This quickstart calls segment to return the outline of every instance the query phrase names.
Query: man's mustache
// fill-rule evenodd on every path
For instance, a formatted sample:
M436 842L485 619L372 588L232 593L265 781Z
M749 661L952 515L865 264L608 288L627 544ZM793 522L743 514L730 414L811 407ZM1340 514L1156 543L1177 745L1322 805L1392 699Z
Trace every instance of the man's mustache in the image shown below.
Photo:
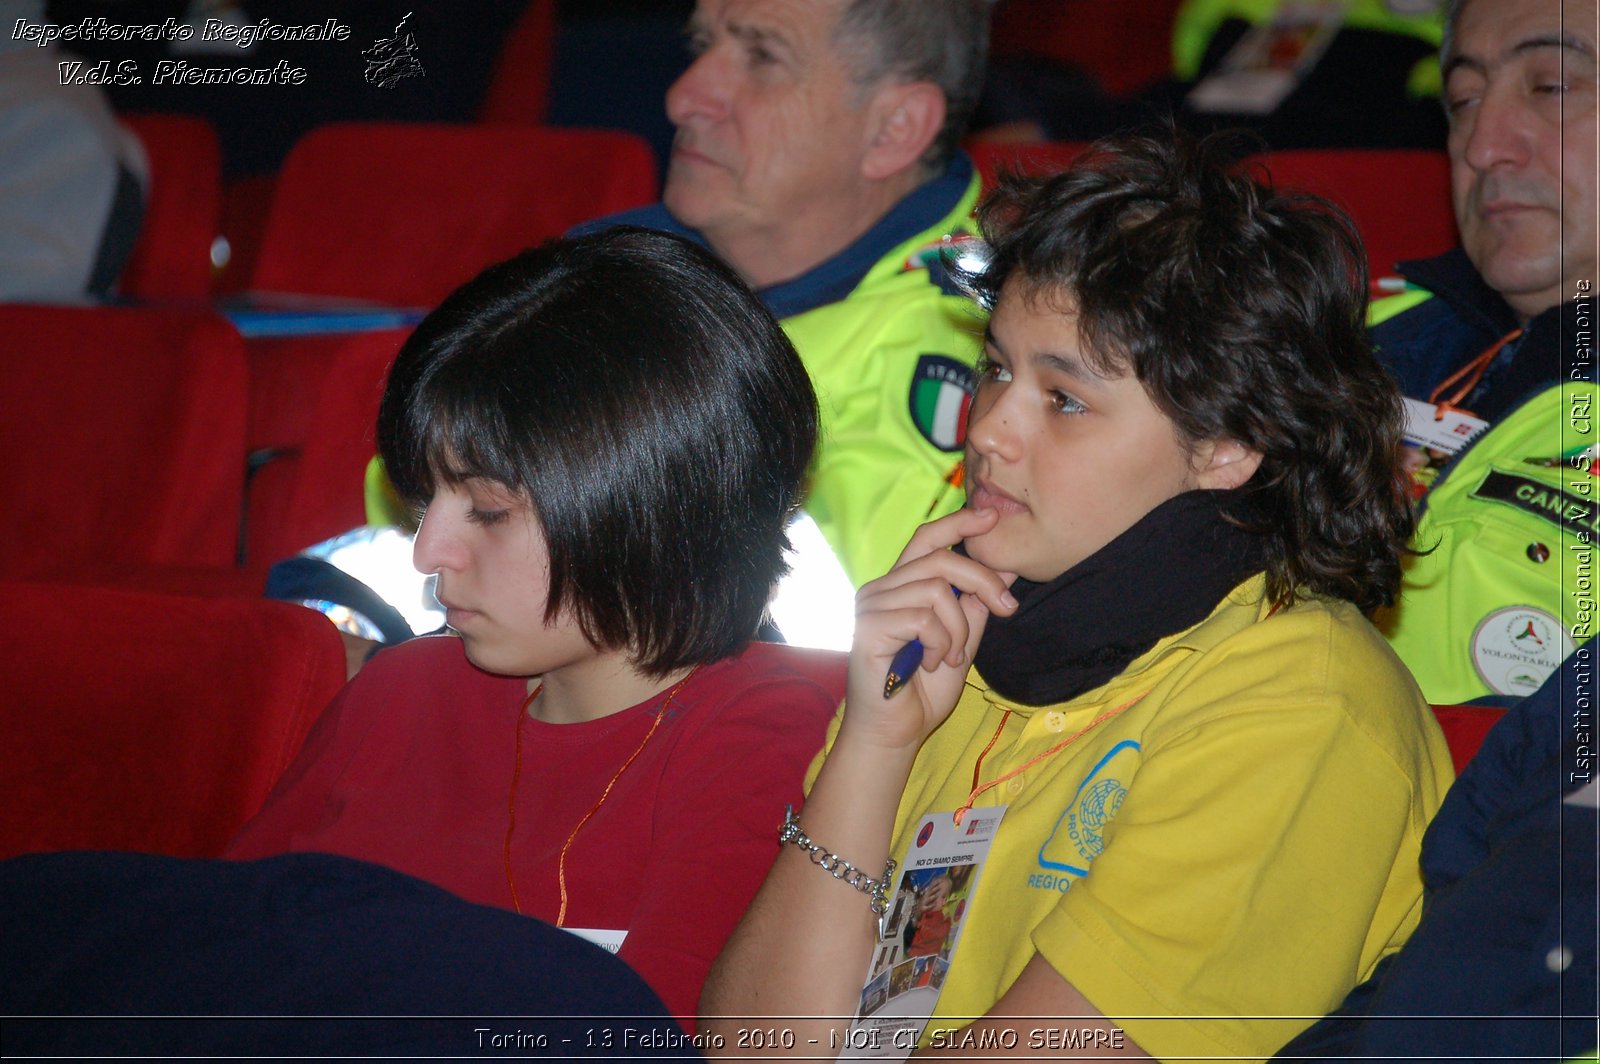
M1529 207L1558 209L1560 204L1559 190L1548 188L1543 182L1521 175L1498 173L1491 173L1479 179L1471 190L1471 201L1480 206L1487 203L1510 204Z

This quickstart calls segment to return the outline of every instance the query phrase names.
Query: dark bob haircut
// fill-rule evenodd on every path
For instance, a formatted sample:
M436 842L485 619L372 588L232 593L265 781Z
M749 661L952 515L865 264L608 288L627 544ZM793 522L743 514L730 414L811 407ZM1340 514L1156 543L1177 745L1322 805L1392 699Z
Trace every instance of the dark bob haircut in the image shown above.
M491 268L449 296L407 339L389 375L378 418L378 447L397 492L412 505L425 504L438 485L477 477L504 484L527 498L541 522L550 555L549 620L568 608L595 647L629 650L639 668L654 676L729 656L754 636L773 586L784 571L785 526L796 507L817 431L816 401L804 367L777 322L737 276L708 252L679 237L621 226L592 236L553 241Z
M1285 605L1302 589L1345 599L1368 611L1393 600L1413 522L1398 463L1402 420L1399 393L1377 361L1365 331L1366 257L1353 225L1341 211L1317 197L1258 184L1236 166L1241 143L1217 134L1200 141L1170 129L1162 136L1126 136L1098 142L1063 173L1039 180L1008 176L980 210L980 222L993 251L988 267L972 280L983 299L995 300L1003 284L1022 285L1024 298L1075 312L1085 353L1095 370L1113 378L1131 373L1188 444L1230 438L1262 454L1262 463L1227 511L1231 521L1267 537L1267 594Z

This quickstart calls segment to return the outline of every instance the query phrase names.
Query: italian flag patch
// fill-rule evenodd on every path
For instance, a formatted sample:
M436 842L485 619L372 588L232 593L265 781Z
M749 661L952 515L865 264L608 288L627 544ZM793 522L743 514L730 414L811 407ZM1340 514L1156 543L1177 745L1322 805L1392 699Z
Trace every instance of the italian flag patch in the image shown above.
M968 416L975 380L971 367L950 357L936 354L923 354L919 358L913 377L909 394L909 412L914 425L922 436L942 451L959 451L964 445Z

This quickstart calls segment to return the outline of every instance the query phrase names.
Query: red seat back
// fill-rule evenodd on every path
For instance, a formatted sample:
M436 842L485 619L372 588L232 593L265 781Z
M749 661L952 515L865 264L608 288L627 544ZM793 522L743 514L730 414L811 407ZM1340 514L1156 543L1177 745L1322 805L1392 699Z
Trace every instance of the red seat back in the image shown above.
M595 130L391 123L340 123L321 127L304 137L291 152L278 179L250 287L255 290L351 297L393 305L430 307L485 267L594 217L652 202L656 191L656 165L646 141L631 134Z
M140 138L149 161L150 177L140 235L117 285L122 295L149 300L204 299L212 292L213 278L211 247L221 227L221 157L218 137L206 120L188 115L128 114L120 120Z
M1455 246L1458 240L1451 199L1449 157L1442 151L1384 149L1308 149L1266 152L1257 159L1277 185L1305 190L1330 198L1351 215L1367 247L1372 279L1393 275L1396 262L1439 254Z
M537 125L545 120L548 110L554 60L554 42L557 26L555 0L530 0L525 10L512 27L501 47L479 115L480 122Z
M350 334L251 339L247 341L253 383L250 448L279 455L256 470L249 484L246 559L253 564L267 565L365 523L364 482L366 466L376 450L376 418L388 369L411 329L393 328Z
M1458 776L1477 751L1489 731L1507 711L1503 708L1468 705L1435 705L1433 709L1450 749L1455 770Z
M1064 170L1088 147L1087 143L1070 141L1010 142L981 140L965 144L966 148L982 178L985 190L994 189L1000 172L1009 171L1032 175L1046 175Z
M204 312L52 306L0 305L0 395L7 396L0 422L0 449L9 467L0 481L0 503L12 518L0 523L0 575L34 577L62 576L88 564L232 566L235 560L243 492L248 381L242 340L226 321Z
M257 598L202 598L64 585L0 582L0 599L27 623L13 626L0 649L0 669L6 688L0 712L0 794L0 858L38 850L129 849L183 856L214 856L260 805L300 747L313 721L345 681L344 651L337 632L323 616L299 606Z
M994 55L1041 55L1086 69L1111 95L1126 95L1170 74L1173 20L1182 0L1022 0L1003 0L994 11L991 50Z

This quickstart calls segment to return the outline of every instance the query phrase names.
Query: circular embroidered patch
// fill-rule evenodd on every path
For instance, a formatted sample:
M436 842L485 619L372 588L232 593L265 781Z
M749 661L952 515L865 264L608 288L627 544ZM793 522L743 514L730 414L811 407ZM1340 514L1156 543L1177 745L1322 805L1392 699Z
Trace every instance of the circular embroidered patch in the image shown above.
M1068 833L1081 857L1091 861L1102 852L1104 847L1103 830L1115 816L1128 791L1117 779L1104 779L1096 782L1083 793L1078 808L1068 815Z
M1574 649L1574 643L1558 618L1544 610L1529 606L1515 606L1494 611L1481 621L1473 633L1471 651L1474 667L1485 684L1495 693L1522 696L1535 691Z

